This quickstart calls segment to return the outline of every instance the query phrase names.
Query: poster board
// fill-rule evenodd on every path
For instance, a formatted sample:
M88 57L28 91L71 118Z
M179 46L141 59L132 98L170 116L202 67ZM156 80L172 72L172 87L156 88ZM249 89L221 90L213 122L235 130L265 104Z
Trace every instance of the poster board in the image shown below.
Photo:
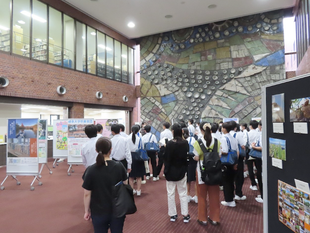
M239 123L239 118L223 118L223 123L231 121L235 121L238 125Z
M85 133L84 130L85 126L89 125L90 124L94 124L94 120L92 119L68 119L68 161L67 159L68 164L82 164L82 156L81 151L83 144L88 143L89 139Z
M53 125L53 157L54 159L59 158L67 158L68 154L68 146L67 142L68 138L68 120L54 120Z
M7 154L6 152L7 160L7 164L6 169L7 175L37 175L39 172L38 146L38 119L8 119L8 129Z
M103 128L102 136L110 138L112 137L111 130L111 126L114 124L124 124L124 122L122 118L112 118L108 119L97 119L95 120L95 124L100 124L104 127Z
M292 100L309 97L310 74L306 74L295 78L285 80L265 86L262 90L262 101L263 105L262 108L263 112L262 117L263 128L262 132L263 138L263 174L264 196L264 233L272 233L276 232L287 233L292 232L292 230L279 221L278 206L278 180L279 180L293 187L295 186L295 179L310 183L309 169L310 159L310 152L309 148L310 134L301 134L294 132L294 123L289 120L293 118L291 115L291 111ZM281 134L274 132L273 125L272 96L284 93L284 118L283 123L284 133ZM271 157L270 138L277 139L284 141L285 139L285 160ZM309 123L306 121L308 116L304 116L305 126L309 133ZM295 119L303 119L298 117ZM299 231L303 232L307 231Z
M48 158L47 152L48 148L47 133L47 120L45 119L40 119L38 123L38 151L39 163L47 163L47 156Z

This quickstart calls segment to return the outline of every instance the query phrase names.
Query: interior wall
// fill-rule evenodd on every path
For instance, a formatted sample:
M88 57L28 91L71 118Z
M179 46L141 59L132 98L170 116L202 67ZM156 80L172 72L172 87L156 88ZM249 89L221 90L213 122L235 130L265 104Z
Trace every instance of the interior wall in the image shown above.
M141 38L140 42L141 108L141 120L153 126L152 132L158 135L161 130L161 124L165 121L186 120L191 118L197 121L205 120L213 122L229 117L239 118L241 122L249 122L252 117L261 117L261 87L270 83L285 79L283 25L283 11L274 11L250 16L173 31Z
M0 103L0 113L1 111L0 118L0 135L7 135L7 126L8 122L7 120L11 118L21 118L21 105L17 104L14 105L10 104L6 104Z

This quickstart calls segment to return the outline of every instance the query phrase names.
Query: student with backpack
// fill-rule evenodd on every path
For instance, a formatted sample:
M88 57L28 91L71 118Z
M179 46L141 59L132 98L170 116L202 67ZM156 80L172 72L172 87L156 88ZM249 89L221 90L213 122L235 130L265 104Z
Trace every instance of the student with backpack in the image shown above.
M193 159L194 155L193 150L194 152L194 144L196 141L194 137L193 136L189 136L189 132L187 128L184 128L182 129L183 133L183 137L188 141L189 147L188 160L187 179L187 198L188 202L193 201L196 203L198 203L197 193L196 186L195 187L195 196L191 197L190 195L191 185L192 182L196 181L196 173L197 161L196 161Z
M198 200L198 224L206 226L208 221L213 225L219 225L220 221L220 195L219 184L221 180L221 173L222 175L220 157L219 159L221 145L220 141L215 138L211 136L211 125L203 121L200 125L201 132L203 137L194 143L194 159L199 162L197 163L196 176L196 180ZM216 158L208 162L208 154L211 158L211 153L205 153L208 151L212 151L212 158ZM208 216L207 203L207 196L209 196L209 206L210 210ZM209 172L213 167L217 167L216 171ZM207 177L214 184L208 184ZM211 166L207 166L210 162Z

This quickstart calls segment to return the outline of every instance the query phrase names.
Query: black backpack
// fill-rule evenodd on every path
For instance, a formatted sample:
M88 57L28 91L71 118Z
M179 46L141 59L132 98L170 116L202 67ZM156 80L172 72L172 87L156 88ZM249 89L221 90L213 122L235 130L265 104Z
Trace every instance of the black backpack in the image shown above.
M218 151L218 141L219 140L215 139L214 146L212 151L206 149L201 139L199 139L198 142L203 153L204 158L203 160L202 167L200 161L199 162L201 174L201 178L204 183L208 185L218 185L221 183L222 177L222 166Z

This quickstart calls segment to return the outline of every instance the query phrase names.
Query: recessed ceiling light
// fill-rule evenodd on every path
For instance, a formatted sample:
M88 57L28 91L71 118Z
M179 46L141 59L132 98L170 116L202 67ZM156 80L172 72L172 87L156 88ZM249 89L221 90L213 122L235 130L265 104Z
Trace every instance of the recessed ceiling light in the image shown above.
M209 9L213 9L217 7L217 5L216 4L212 4L208 6Z
M165 15L165 18L172 18L174 16L170 15Z
M94 36L96 35L96 32L91 32L90 34Z
M25 24L25 22L21 20L16 21L20 24Z
M132 22L130 22L126 25L130 28L134 28L135 26L136 25Z

